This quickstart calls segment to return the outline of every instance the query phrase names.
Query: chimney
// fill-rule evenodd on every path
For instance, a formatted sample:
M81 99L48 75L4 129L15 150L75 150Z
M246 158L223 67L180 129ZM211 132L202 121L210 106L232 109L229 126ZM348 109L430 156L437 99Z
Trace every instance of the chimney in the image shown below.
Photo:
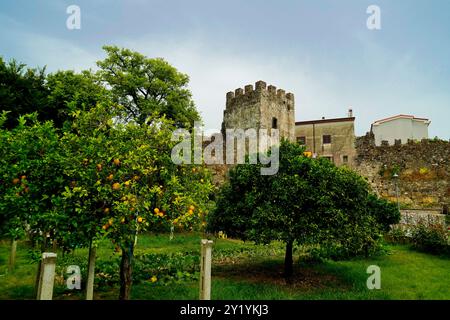
M353 117L353 110L351 106L348 110L348 117L351 118Z

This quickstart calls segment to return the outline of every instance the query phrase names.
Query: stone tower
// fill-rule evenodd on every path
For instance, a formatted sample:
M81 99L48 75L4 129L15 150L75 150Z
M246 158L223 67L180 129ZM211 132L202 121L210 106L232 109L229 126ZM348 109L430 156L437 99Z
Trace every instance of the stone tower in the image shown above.
M244 89L239 88L232 92L228 92L226 96L226 108L224 112L222 127L222 134L227 129L248 129L252 128L257 129L268 129L275 128L279 130L280 140L283 136L293 142L295 141L295 109L294 96L291 92L286 94L284 90L278 89L274 86L270 85L266 88L266 83L262 81L257 81L254 89L252 85L246 85Z

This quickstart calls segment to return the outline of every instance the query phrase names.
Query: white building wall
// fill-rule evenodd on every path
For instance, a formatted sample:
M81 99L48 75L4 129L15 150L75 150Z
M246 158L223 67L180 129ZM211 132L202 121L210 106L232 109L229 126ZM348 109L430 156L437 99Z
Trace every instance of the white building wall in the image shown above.
M428 139L428 125L422 121L413 120L413 139L417 140Z
M380 146L383 140L389 141L389 145L394 145L396 139L401 139L402 144L407 143L408 139L419 140L426 138L428 138L428 124L422 121L411 119L407 119L402 118L398 119L394 119L377 125L375 123L372 128L375 138L375 142L376 146Z

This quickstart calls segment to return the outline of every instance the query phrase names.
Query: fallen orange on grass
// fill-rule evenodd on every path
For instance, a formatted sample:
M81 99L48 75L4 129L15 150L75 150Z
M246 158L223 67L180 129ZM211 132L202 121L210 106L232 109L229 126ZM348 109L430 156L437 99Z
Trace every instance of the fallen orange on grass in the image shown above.
M112 186L113 190L119 190L120 188L120 183L114 183Z

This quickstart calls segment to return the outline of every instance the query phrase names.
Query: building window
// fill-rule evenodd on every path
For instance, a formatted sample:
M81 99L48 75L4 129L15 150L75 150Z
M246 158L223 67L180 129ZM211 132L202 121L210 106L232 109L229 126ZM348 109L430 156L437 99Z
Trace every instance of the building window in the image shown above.
M348 163L348 157L349 156L345 155L343 157L343 163Z
M323 144L330 144L331 142L331 135L323 135Z
M297 137L297 143L301 145L306 145L306 137L304 136L299 136L301 137Z
M272 129L277 129L277 118L273 117L272 120Z

